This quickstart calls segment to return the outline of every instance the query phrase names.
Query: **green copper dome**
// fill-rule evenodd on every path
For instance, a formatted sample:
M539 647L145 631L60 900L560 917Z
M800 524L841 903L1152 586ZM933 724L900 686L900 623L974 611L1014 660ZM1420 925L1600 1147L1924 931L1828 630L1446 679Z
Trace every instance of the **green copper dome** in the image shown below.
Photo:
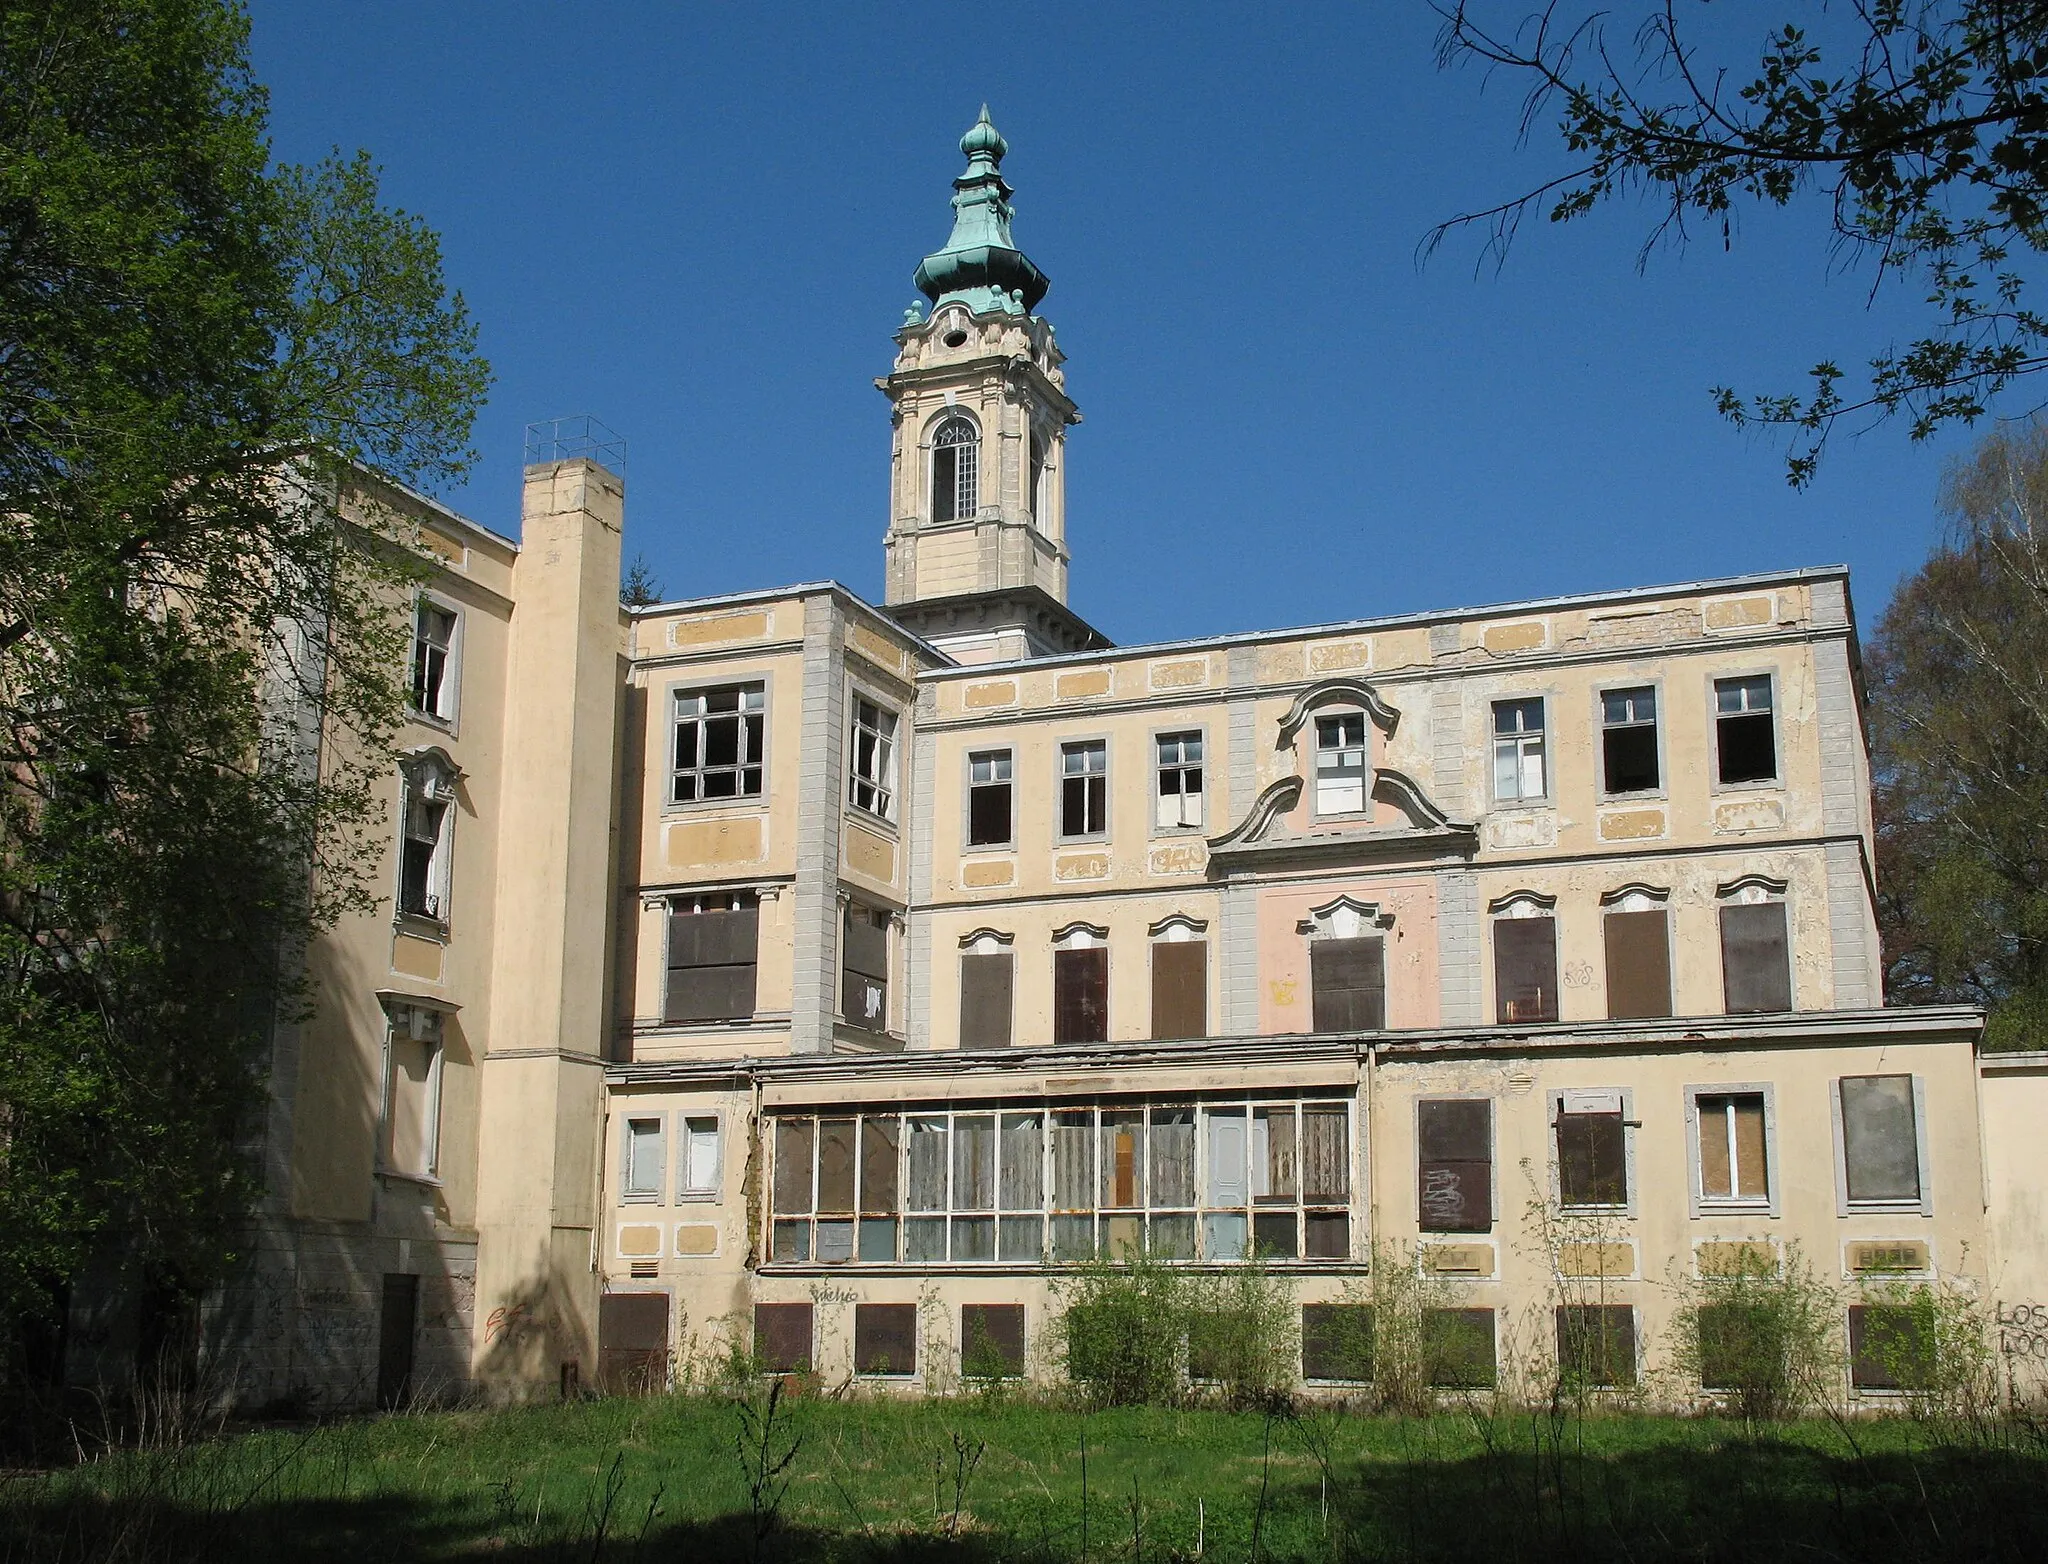
M945 247L921 261L912 281L936 306L962 301L974 312L1030 313L1049 290L1049 279L1016 247L1011 232L1011 190L1000 174L1000 163L1009 146L995 127L984 104L979 118L959 142L969 166L954 182L954 229Z

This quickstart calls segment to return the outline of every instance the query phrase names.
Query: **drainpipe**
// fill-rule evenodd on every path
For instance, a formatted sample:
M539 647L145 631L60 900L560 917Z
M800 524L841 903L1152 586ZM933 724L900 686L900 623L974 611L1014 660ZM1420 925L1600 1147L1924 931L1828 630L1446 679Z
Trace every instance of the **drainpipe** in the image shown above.
M1365 1168L1368 1190L1368 1224L1369 1264L1377 1265L1379 1258L1377 1245L1379 1201L1379 1187L1376 1175L1377 1151L1376 1083L1380 1044L1367 1043L1365 1135Z

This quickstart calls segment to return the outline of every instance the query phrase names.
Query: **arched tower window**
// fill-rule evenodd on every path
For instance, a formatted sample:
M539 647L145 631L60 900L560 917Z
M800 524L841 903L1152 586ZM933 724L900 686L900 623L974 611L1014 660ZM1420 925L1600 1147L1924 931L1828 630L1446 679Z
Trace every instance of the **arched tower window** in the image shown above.
M957 414L942 421L934 435L932 475L933 521L942 523L975 518L979 507L979 434L971 421Z
M1029 516L1033 525L1042 527L1044 519L1042 500L1046 454L1045 442L1040 434L1034 429L1029 440L1029 487L1028 492Z

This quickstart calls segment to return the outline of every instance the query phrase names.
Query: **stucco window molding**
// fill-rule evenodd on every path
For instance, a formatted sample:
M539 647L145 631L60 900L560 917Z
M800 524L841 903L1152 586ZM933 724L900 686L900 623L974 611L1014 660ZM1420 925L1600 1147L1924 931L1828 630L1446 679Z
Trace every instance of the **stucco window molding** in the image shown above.
M1669 904L1671 894L1670 889L1641 882L1630 882L1601 894L1600 905L1604 908L1617 911L1644 911L1657 910Z
M1155 922L1148 929L1148 937L1154 941L1183 942L1198 940L1204 937L1209 926L1208 920L1196 918L1184 913L1173 913Z
M961 935L958 942L959 948L964 951L993 954L1013 947L1015 938L1013 933L983 926Z
M1297 923L1295 932L1311 939L1348 939L1391 929L1394 925L1394 914L1376 902L1363 902L1346 895L1341 895L1324 905L1311 909L1308 916Z
M1490 915L1523 918L1550 916L1558 904L1557 896L1522 887L1490 901L1487 910Z
M1315 712L1330 705L1362 709L1385 736L1392 736L1400 719L1400 712L1388 704L1373 687L1361 680L1339 679L1319 683L1298 695L1279 725L1276 748L1290 748L1299 732Z

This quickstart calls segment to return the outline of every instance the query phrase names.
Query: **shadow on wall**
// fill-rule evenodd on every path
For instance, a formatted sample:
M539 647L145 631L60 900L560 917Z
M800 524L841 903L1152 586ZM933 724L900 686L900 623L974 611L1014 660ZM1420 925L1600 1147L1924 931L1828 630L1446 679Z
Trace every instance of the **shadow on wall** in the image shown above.
M519 1284L491 1303L476 1326L475 1389L489 1402L524 1402L574 1398L595 1385L597 1361L595 1321L584 1319L578 1300L558 1276L540 1276Z

